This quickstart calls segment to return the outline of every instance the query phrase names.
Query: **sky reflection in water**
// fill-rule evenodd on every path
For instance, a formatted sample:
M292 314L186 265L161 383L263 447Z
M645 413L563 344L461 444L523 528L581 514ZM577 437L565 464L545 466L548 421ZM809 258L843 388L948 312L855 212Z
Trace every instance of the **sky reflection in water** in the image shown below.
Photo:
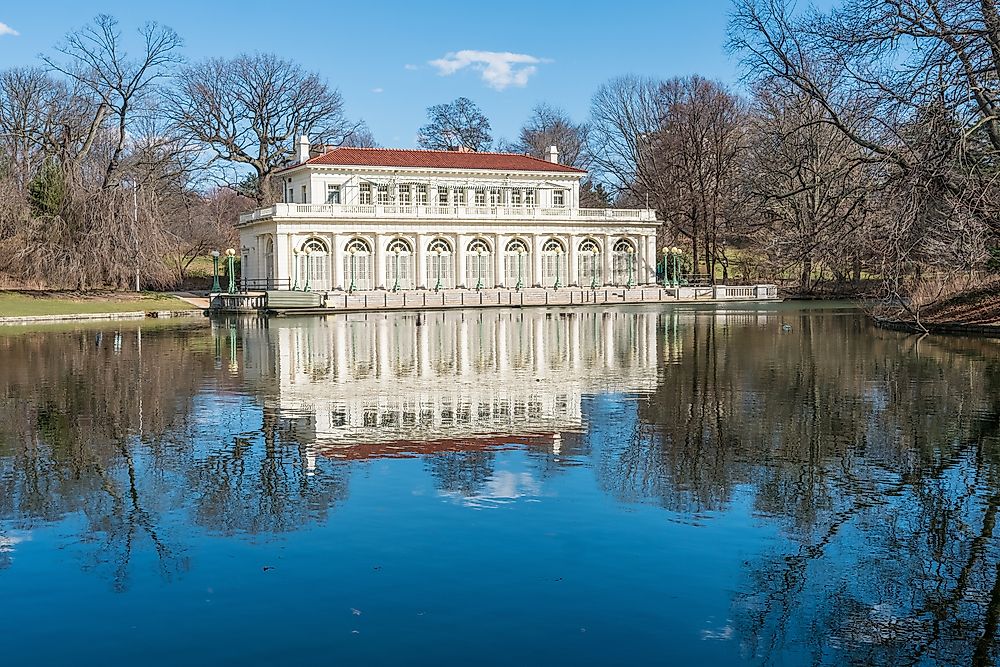
M338 664L803 664L994 664L1000 603L1000 545L994 533L999 503L997 342L981 340L913 337L874 329L853 310L785 305L763 307L459 312L299 319L8 331L0 343L0 624L10 633L4 656L15 664L159 664L328 662Z

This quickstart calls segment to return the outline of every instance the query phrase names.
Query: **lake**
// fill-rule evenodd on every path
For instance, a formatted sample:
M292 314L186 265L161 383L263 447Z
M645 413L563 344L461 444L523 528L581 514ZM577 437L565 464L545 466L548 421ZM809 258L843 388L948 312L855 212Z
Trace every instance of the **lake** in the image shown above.
M789 304L469 311L107 324L4 330L0 337L0 620L5 664L649 665L996 664L1000 615L1000 341L956 337L920 337L878 329L847 304Z

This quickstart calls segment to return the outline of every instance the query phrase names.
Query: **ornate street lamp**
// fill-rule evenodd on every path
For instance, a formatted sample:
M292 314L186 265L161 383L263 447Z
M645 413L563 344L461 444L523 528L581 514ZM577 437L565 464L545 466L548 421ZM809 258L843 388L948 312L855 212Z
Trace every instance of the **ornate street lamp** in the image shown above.
M633 260L634 250L630 246L627 250L627 254L628 278L626 287L630 289L633 287Z
M561 248L556 248L554 252L555 254L555 281L553 287L556 291L560 286L560 268L561 256L562 252Z
M311 268L309 258L311 252L308 247L303 249L302 253L305 258L304 262L306 271L305 270L306 275L304 287L304 291L310 291L311 287Z
M662 250L663 256L663 284L665 289L672 285L668 276L673 275L668 272L668 257L672 254L671 252L672 248L664 246Z
M395 277L394 284L392 290L394 293L399 291L399 265L400 251L397 247L394 251L394 273Z
M349 293L353 293L356 288L356 251L353 247L349 250L350 260L350 283L348 291Z
M592 251L593 258L592 261L592 282L591 286L592 290L596 290L597 284L597 270L599 259L599 251L596 247Z
M236 291L235 268L235 261L236 251L230 247L226 252L228 263L228 270L229 278L228 293L233 295Z
M518 260L518 279L515 288L518 292L522 289L523 285L523 262L524 250L519 248L517 252Z
M293 248L293 272L294 280L292 288L293 291L297 291L299 288L298 284L299 264L298 255L299 257L300 252L297 248Z
M478 276L477 281L476 290L479 291L483 288L482 273L482 256L483 254L482 249L477 249L476 253L477 257L477 272Z
M436 284L434 289L436 293L440 291L442 284L442 251L440 247L435 250L436 256L436 261L437 277Z
M213 262L213 278L212 293L221 293L221 287L219 277L219 258L221 253L217 250L214 250L210 252Z

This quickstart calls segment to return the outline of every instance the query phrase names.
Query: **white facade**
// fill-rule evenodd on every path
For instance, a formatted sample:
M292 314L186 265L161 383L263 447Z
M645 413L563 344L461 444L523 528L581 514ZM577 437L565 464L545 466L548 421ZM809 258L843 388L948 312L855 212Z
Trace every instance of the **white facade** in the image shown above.
M448 152L342 148L329 151L278 173L285 202L240 216L240 233L243 277L246 287L360 291L377 289L494 288L627 285L649 284L655 281L657 223L654 211L645 209L585 209L579 207L580 182L586 173L559 164L518 155L490 153L458 154ZM300 158L309 150L299 144Z

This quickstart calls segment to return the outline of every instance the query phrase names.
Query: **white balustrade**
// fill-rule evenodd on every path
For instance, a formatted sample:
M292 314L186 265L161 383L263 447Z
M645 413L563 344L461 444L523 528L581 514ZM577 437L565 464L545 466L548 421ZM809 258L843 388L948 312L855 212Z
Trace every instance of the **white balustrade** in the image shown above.
M298 204L280 203L240 215L240 225L266 219L297 218L322 218L457 219L510 219L514 220L537 219L580 219L611 218L622 221L652 222L656 220L655 211L650 209L593 209L521 207L397 205L353 204Z

